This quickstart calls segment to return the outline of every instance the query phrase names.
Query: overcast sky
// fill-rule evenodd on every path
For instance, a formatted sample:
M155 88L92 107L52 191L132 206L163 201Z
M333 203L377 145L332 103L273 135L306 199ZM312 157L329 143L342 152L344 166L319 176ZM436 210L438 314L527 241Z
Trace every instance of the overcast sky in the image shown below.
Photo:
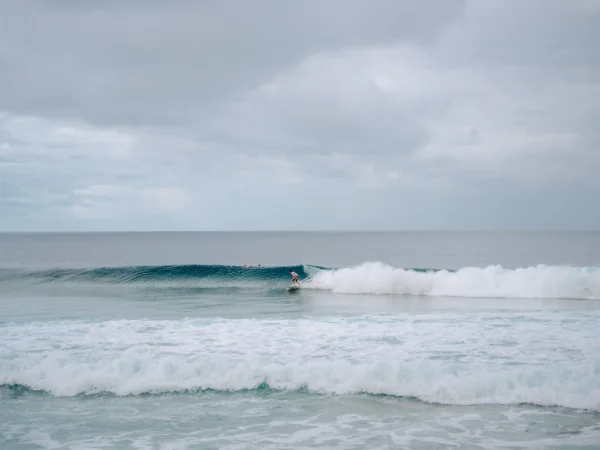
M333 0L177 1L6 1L0 3L0 231L119 230L553 229L600 229L600 0Z

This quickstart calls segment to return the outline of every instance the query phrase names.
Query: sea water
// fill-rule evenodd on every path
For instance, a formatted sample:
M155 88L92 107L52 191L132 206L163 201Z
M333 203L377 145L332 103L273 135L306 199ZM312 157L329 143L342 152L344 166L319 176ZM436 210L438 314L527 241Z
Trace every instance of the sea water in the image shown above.
M0 449L291 449L319 447L337 449L522 449L600 449L600 268L600 233L164 233L0 234ZM291 269L299 274L303 284L299 291L289 292Z

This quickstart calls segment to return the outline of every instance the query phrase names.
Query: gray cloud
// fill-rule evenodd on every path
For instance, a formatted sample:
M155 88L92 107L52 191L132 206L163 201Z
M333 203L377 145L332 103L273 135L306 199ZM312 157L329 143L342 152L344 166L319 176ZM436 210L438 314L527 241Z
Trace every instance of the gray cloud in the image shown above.
M479 228L599 228L600 214L591 204L600 192L598 119L600 9L593 0L565 1L328 1L300 2L101 2L6 2L0 5L0 221L1 229L56 229Z
M351 47L361 47L401 41L427 42L435 38L461 11L462 1L452 0L445 2L411 0L400 2L325 1L287 2L264 0L257 2L184 1L173 4L157 1L138 3L117 2L87 3L76 2L42 3L33 1L5 2L0 7L0 23L4 45L0 83L5 86L4 103L12 110L27 114L41 112L83 119L103 124L150 124L177 123L208 112L206 108L223 99L230 98L269 79L279 71L316 52Z

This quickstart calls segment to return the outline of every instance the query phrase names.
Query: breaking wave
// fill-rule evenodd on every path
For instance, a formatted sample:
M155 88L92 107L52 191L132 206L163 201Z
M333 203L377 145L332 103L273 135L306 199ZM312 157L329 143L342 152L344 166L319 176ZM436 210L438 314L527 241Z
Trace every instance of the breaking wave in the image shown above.
M395 268L379 262L368 262L354 267L333 269L310 265L302 265L267 267L253 267L209 265L140 266L85 269L57 269L33 271L10 269L0 269L0 281L29 281L40 283L167 284L171 287L184 286L239 287L275 287L289 284L291 270L298 273L305 288L330 291L334 293L357 294L443 296L513 298L579 299L600 300L600 269L595 267L539 266L514 269L506 269L500 266L476 267L466 267L456 270Z
M34 369L20 376L4 377L2 388L49 392L56 396L93 395L97 394L130 395L216 391L231 392L268 389L290 391L305 390L320 394L342 395L355 394L372 394L417 399L423 402L454 405L499 404L533 404L541 406L559 406L600 411L600 387L592 371L584 377L568 368L542 369L529 368L506 370L495 370L489 367L455 367L432 363L424 363L411 366L407 364L383 362L366 364L352 364L345 361L276 364L244 363L234 363L223 358L196 362L173 358L163 360L115 358L115 360L99 362L95 367L59 367L44 373Z
M309 288L330 290L334 293L357 294L404 294L434 296L445 296L511 298L585 299L600 300L600 269L588 267L539 266L514 269L505 269L500 266L491 266L483 268L467 267L455 271L441 270L409 270L391 267L381 263L365 263L356 267L317 272L308 283Z
M451 332L453 323L417 316L411 323L388 319L378 322L368 318L317 322L276 320L262 321L245 320L195 321L119 321L98 323L13 325L4 330L7 345L0 355L0 385L3 389L39 391L59 396L110 394L119 396L148 394L262 390L306 391L327 395L373 394L417 399L424 402L454 405L499 404L530 404L600 410L600 362L592 347L585 354L571 353L595 332L585 323L554 356L544 355L536 342L556 329L533 317L512 325L520 340L508 342L502 326L508 320L503 317L483 320ZM448 352L447 342L465 341ZM435 332L442 327L445 333Z

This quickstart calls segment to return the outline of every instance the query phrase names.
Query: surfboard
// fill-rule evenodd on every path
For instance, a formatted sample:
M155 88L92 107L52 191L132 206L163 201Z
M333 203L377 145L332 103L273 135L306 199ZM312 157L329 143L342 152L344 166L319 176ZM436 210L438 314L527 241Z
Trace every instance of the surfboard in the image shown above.
M300 286L292 286L288 288L288 291L295 291L300 289Z

